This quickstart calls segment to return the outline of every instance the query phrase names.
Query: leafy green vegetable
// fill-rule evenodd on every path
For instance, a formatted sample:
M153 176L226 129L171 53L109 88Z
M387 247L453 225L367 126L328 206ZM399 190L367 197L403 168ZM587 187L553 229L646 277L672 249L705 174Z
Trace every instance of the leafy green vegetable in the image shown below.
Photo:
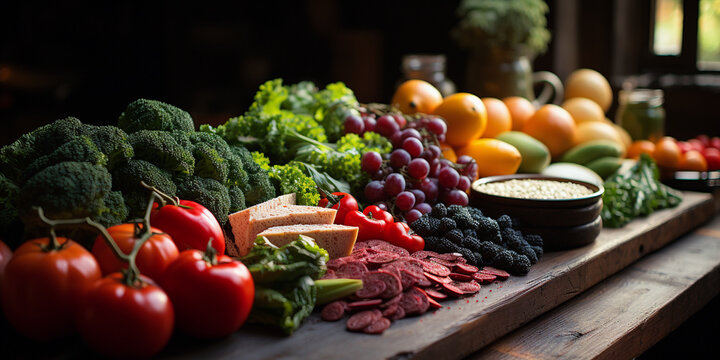
M317 291L314 281L322 277L326 269L325 265L329 257L327 251L317 246L313 239L305 236L300 236L297 240L279 248L273 245L265 237L259 237L248 255L240 260L248 267L256 286L255 298L249 321L264 324L279 326L286 334L290 334L300 326L302 322L312 311L316 303Z
M679 194L674 190L659 182L658 168L652 158L646 154L642 154L637 163L629 170L612 176L604 183L603 206L601 214L604 226L613 228L621 227L635 218L641 216L646 216L659 209L677 206L682 200Z
M305 165L292 161L285 165L276 165L271 168L269 172L269 176L276 188L278 193L284 194L295 193L297 198L297 205L308 205L313 206L317 205L320 199L320 195L315 181L304 173Z

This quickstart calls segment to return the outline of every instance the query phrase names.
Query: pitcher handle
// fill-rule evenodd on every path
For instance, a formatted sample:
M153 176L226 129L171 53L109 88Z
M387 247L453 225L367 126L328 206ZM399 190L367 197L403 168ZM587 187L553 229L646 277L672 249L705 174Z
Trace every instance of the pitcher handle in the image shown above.
M556 74L546 71L540 71L533 73L533 84L543 84L542 90L533 103L536 108L549 103L553 103L558 104L563 99L564 93L564 88L562 82Z

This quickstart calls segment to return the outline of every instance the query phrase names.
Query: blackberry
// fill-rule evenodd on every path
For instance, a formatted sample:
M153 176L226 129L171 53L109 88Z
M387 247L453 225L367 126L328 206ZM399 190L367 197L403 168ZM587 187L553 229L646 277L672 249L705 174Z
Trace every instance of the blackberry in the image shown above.
M425 245L425 249L428 250L432 251L436 251L438 245L441 241L442 238L435 236L426 236L425 238L424 236Z
M543 256L544 252L543 248L540 246L536 246L530 245L531 249L532 248L535 253L537 258L539 259Z
M505 249L498 245L492 242L488 241L482 241L479 245L479 251L484 259L490 261L496 257L499 253L505 250Z
M526 241L531 245L533 246L537 246L542 247L543 245L543 240L541 236L536 234L525 234L524 236Z
M473 265L477 265L477 261L474 255L473 251L467 248L461 247L459 249L460 254L462 254L469 264Z
M513 252L508 250L503 250L498 253L495 256L492 260L492 266L508 271L513 267L514 260L513 259Z
M464 239L464 236L462 232L458 229L454 229L446 233L444 237L451 241L453 243L457 245L461 245Z
M475 230L473 229L465 229L463 230L463 234L466 238L470 237L477 238L477 235Z
M439 229L440 233L444 233L448 232L457 228L457 224L456 223L453 219L445 217L447 218L441 218Z
M431 213L430 213L432 217L439 219L444 218L448 216L446 206L442 203L438 202L432 209Z
M521 255L516 253L512 253L513 261L512 265L508 269L504 269L515 275L525 275L529 272L531 265L530 261L525 255Z
M431 222L429 221L430 217L425 214L419 218L415 221L410 224L409 227L419 235L423 237L432 235L436 232L433 231Z
M477 238L469 236L466 236L463 242L463 246L475 252L479 252L480 250L480 244L481 242Z
M501 215L497 220L498 225L501 229L508 228L513 228L513 222L511 218L507 215Z
M475 265L480 268L481 268L486 264L484 264L482 255L478 252L473 252L474 255L476 260L476 264Z
M467 210L474 219L478 217L482 217L484 216L481 210L477 208L469 207L468 206Z
M515 250L518 254L526 256L529 260L530 264L534 264L538 262L538 258L535 252L532 248L531 246L527 245Z
M476 229L478 226L478 222L472 219L471 215L466 211L459 211L454 213L451 217L456 223L458 228L465 229Z
M458 213L467 212L467 209L466 211L465 207L458 205L451 205L447 207L447 216L452 217Z
M439 238L435 251L439 253L448 253L459 252L460 247L459 247L446 238Z
M494 219L487 217L482 217L478 223L478 226L476 232L476 237L484 241L491 241L494 243L498 244L502 243L502 238L500 232L500 228L498 224Z
M527 243L523 236L521 232L512 228L501 228L501 235L503 244L508 248L515 250L515 248L524 247Z

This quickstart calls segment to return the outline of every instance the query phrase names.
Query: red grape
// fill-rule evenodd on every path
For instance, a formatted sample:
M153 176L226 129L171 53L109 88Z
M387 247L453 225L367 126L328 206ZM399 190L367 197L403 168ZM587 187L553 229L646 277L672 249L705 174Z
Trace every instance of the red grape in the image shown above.
M449 166L443 168L439 171L437 176L439 185L443 187L451 189L451 188L455 188L458 184L460 176L456 170Z
M407 138L402 141L402 148L406 150L413 158L418 157L423 151L423 145L421 141L415 138Z
M467 206L468 204L468 196L465 192L455 189L456 190L452 190L447 194L446 201L446 205L454 205Z
M408 224L411 224L422 216L421 212L415 209L412 209L405 214L405 219Z
M403 211L407 211L413 208L415 204L416 200L412 192L406 191L402 191L397 195L395 200L395 204L397 208Z
M384 190L384 185L381 181L376 180L369 182L366 186L364 190L364 194L367 199L372 202L383 201L386 197Z
M377 119L375 131L388 138L389 138L400 129L397 123L393 117L389 115L384 115Z
M437 184L427 177L426 179L422 180L418 186L418 188L425 193L426 198L426 202L431 203L436 202L438 195L438 189Z
M405 189L406 182L402 175L396 173L392 173L386 177L384 188L385 193L389 196L392 197L397 195Z
M396 149L391 153L390 158L390 164L393 168L398 169L408 164L411 160L411 156L406 150L402 149Z
M427 177L428 173L429 173L430 167L429 163L425 159L417 158L410 161L408 165L408 174L412 177L416 179L421 180Z
M417 130L412 128L409 128L402 131L401 132L401 137L403 140L410 137L415 138L419 140L423 140L421 135Z
M466 176L460 176L458 184L456 187L458 189L462 191L466 191L470 189L471 184L471 180Z
M374 132L375 130L376 125L376 121L374 117L370 116L367 116L363 118L364 126L364 130L367 132Z
M428 213L432 211L432 206L427 203L423 202L419 202L419 203L415 205L414 209L418 210L419 212L423 214Z
M474 160L473 158L467 155L463 155L459 156L456 162L458 164L467 164Z
M445 135L447 131L447 126L445 122L441 119L437 118L434 118L428 122L426 126L427 130L437 135Z
M345 134L351 133L358 134L363 134L365 126L364 122L359 116L355 115L350 115L345 118L343 125Z
M373 173L377 172L380 168L382 164L382 158L379 153L374 151L370 151L362 155L361 162L361 166L362 170L368 173Z
M425 200L425 193L422 191L418 189L412 189L408 191L412 192L415 196L416 202L419 203L423 203Z
M407 121L404 116L400 114L397 114L393 116L395 121L398 125L400 129L402 129L407 125Z

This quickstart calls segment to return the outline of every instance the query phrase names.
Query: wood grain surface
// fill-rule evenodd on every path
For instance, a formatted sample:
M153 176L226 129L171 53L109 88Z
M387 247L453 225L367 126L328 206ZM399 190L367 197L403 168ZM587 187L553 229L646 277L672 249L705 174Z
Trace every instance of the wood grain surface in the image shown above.
M487 359L632 359L648 349L668 334L720 293L720 217L716 217L711 223L639 261L564 304L469 357L474 360Z
M237 333L221 341L203 342L191 341L175 341L162 355L169 358L319 359L324 358L369 359L440 359L460 358L474 352L587 289L708 220L715 214L712 198L709 194L684 193L682 203L676 208L659 211L647 218L636 220L620 229L604 229L594 243L574 250L549 253L524 277L512 277L505 282L484 286L479 293L472 297L443 302L443 308L419 317L407 318L396 322L381 336L346 332L344 320L332 323L322 322L316 313L292 336L286 337L259 327L246 326Z

